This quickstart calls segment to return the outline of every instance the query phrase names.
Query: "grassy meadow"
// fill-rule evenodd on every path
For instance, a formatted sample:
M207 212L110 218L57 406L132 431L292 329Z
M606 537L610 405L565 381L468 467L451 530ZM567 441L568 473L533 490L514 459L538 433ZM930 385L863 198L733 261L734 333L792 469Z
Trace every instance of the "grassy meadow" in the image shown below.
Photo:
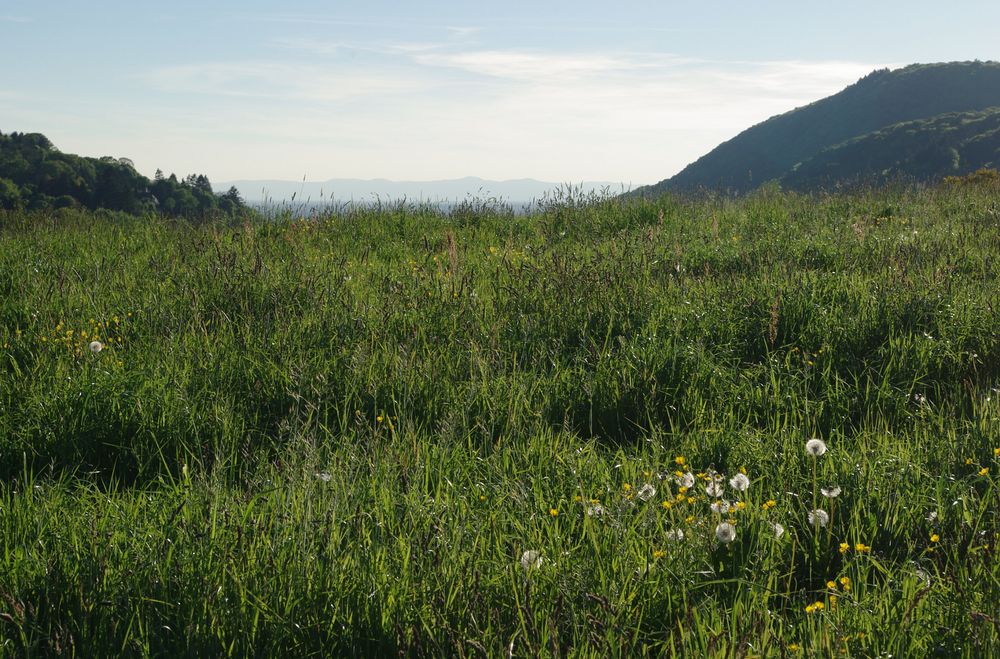
M741 199L664 197L656 201L561 196L522 217L492 202L468 202L446 213L405 204L343 209L317 218L198 224L100 213L0 214L0 656L705 656L997 656L1000 644L1000 192L988 183L805 196L766 188Z

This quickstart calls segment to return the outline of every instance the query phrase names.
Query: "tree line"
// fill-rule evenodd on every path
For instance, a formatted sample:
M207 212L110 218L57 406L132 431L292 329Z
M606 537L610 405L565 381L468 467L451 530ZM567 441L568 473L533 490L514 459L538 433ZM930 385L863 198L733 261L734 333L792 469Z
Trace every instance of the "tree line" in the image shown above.
M175 175L166 176L158 169L152 181L138 172L130 159L109 157L93 158L61 153L45 135L37 133L0 133L0 210L45 210L72 207L115 210L135 214L154 212L169 216L195 219L219 215L232 215L247 208L234 186L222 194L215 194L206 176L193 174L180 179Z

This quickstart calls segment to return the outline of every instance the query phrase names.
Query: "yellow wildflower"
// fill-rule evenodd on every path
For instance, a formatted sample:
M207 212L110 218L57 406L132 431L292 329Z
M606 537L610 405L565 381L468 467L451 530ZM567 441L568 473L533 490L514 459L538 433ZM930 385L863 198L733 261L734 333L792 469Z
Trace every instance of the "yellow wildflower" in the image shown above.
M846 553L850 548L849 544L846 542L842 542L839 546L839 552L842 554Z
M985 467L984 467L979 470L978 475L981 476L987 476L989 473L989 468Z
M937 543L940 539L939 535L933 532L930 536L930 542L935 543Z
M560 514L556 508L550 508L549 512L550 516L555 517L556 517Z

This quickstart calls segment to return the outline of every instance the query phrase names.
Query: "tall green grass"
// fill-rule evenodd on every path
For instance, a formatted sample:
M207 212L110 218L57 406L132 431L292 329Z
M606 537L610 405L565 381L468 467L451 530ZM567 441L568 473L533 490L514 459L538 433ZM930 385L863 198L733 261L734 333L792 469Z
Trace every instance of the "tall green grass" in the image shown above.
M386 655L766 656L803 655L990 656L1000 647L1000 564L997 547L1000 351L1000 203L990 190L953 187L805 196L765 189L743 199L665 197L656 201L562 197L523 217L498 204L468 204L449 214L408 204L342 209L322 217L200 225L102 214L0 215L0 654L19 655ZM719 474L730 510L710 509L712 474ZM810 437L822 438L830 450L816 459L803 448ZM727 482L743 468L751 481L744 493ZM720 543L715 530L731 521L736 539ZM829 514L827 526L809 525L813 508ZM832 484L843 490L832 500L819 492ZM688 469L697 482L680 492Z

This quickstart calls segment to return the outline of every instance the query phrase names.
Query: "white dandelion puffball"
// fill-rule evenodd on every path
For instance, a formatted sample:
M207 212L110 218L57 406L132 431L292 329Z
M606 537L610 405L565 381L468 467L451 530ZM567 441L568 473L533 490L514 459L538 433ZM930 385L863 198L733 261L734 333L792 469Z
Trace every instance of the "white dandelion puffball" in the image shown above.
M726 545L735 539L736 533L735 527L731 523L723 522L716 526L715 534L718 540Z
M685 536L683 530L679 529L672 529L666 533L666 538L671 541L682 541Z
M820 439L814 438L807 441L805 447L807 453L815 457L821 456L826 452L827 448L826 444Z
M531 550L526 550L522 555L520 559L520 564L525 570L529 570L533 568L539 568L542 564L544 560L539 551Z
M722 496L724 492L724 486L718 482L712 481L706 486L705 490L707 495L718 498Z
M779 523L776 522L771 525L775 535L775 538L779 538L785 533L785 528Z
M656 494L656 489L652 484L646 483L639 489L636 495L640 500L644 501L648 501L653 498Z
M586 512L587 516L601 516L604 511L603 507L599 504L594 504L587 507Z
M332 479L332 475L328 472L318 472L314 475L317 479L323 482L328 482Z
M842 491L840 487L835 485L828 487L821 487L821 493L824 497L829 498L834 498L838 496Z
M688 472L676 478L677 484L681 487L687 488L689 489L695 485L695 476L690 472Z
M728 513L731 508L731 504L727 501L723 499L719 499L710 504L710 508L714 513L723 514Z
M741 492L746 491L751 483L749 479L744 473L738 473L728 481L730 485L734 490Z
M89 350L93 353L98 353L103 350L103 345L100 341L96 341L96 340L89 343Z
M825 527L829 521L829 516L826 511L819 509L815 509L808 513L808 520L810 524L819 527Z

